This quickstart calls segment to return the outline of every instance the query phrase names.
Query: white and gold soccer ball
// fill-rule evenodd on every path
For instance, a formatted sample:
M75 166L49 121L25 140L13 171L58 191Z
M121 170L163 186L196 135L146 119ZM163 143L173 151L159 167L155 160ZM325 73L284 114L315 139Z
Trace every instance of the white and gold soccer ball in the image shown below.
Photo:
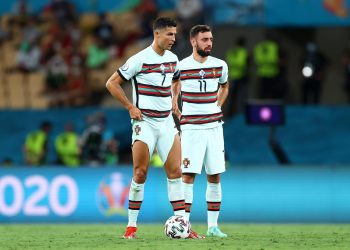
M190 235L191 226L190 222L186 220L183 216L178 215L174 215L169 218L165 223L164 230L165 234L170 238L175 239L186 238Z

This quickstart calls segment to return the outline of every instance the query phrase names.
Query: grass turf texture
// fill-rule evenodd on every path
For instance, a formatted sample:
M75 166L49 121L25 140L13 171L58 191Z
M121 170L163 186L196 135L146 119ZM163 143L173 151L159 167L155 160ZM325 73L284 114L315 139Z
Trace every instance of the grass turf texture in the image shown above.
M328 249L350 249L350 225L332 225L310 224L306 225L290 224L222 224L220 228L230 236L224 239L209 238L202 240L173 240L166 237L163 232L163 226L160 224L140 224L138 230L138 239L134 240L126 240L121 238L125 228L125 225L97 224L42 224L38 225L34 224L0 224L0 249L10 249L8 250L23 249L112 249L116 250L123 249L133 250L154 249L184 249L188 250L197 249L205 250L206 249L256 249L260 250L277 249ZM194 224L192 228L203 235L206 231L206 226Z

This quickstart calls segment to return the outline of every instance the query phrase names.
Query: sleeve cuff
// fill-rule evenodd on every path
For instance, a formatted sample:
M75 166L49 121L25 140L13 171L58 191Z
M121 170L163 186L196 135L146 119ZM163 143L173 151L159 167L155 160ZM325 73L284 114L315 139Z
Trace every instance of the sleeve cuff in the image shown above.
M128 78L127 80L118 68L117 72L124 81L128 81Z
M180 71L176 71L173 76L172 80L176 80L180 79Z

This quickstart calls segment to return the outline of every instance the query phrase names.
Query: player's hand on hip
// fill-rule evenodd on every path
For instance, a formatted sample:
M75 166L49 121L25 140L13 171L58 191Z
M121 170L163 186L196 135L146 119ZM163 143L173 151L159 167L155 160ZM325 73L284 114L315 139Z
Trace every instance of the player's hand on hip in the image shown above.
M134 119L139 121L143 120L142 112L137 108L138 107L133 106L129 109L129 112L131 119Z

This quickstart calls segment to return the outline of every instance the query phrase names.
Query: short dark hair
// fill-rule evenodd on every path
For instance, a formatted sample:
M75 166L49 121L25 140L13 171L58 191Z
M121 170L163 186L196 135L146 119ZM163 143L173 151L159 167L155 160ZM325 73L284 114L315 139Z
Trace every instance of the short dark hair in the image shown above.
M46 120L45 120L41 122L40 127L41 130L51 129L52 127L52 123L50 121Z
M192 38L196 37L199 33L206 32L210 32L212 31L210 26L206 25L195 25L197 26L193 26L190 31L190 38Z
M177 27L177 24L175 20L171 18L167 17L160 17L156 19L153 24L153 30L162 29L169 27Z

